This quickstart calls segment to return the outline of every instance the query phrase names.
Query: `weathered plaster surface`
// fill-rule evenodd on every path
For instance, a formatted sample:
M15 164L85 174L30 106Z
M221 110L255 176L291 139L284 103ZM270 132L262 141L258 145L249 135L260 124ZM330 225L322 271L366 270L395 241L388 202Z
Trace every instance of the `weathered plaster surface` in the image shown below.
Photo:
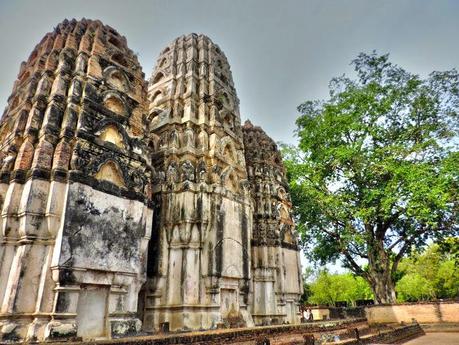
M72 183L69 188L65 213L65 220L63 224L63 233L58 265L86 269L124 272L134 274L144 272L144 262L142 262L141 244L143 237L151 235L145 233L147 226L147 222L151 220L145 212L143 204L138 201L111 196L80 183Z

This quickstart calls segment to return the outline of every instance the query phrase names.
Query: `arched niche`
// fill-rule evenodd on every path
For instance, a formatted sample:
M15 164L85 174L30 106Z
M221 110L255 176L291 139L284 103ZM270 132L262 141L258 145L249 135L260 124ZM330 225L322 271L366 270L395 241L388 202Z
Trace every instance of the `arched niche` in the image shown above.
M102 180L110 182L114 184L119 187L125 187L125 184L123 176L117 164L110 160L101 165L99 170L94 177L98 180Z
M153 133L150 134L150 139L148 142L148 147L153 151L151 152L156 152L159 148L160 137L157 135Z
M209 247L209 251L217 253L223 250L224 253L229 252L234 254L238 257L227 257L223 259L221 270L222 274L228 277L240 277L242 274L242 270L244 263L248 261L250 255L244 247L240 240L235 238L229 237L225 237L217 242L211 251Z
M223 126L228 128L232 130L234 130L234 125L233 116L229 113L227 113L223 115Z
M295 237L292 232L292 225L282 224L280 225L281 233L281 239L283 242L290 243L295 243Z
M221 94L220 98L222 102L222 103L225 107L230 109L232 108L232 104L230 98L226 92L225 92Z
M159 63L159 67L161 68L165 66L167 62L167 59L166 58L162 58Z
M227 189L235 193L239 191L239 183L238 178L234 172L232 172L228 177L226 181L225 186Z
M112 143L118 147L123 148L125 148L124 139L121 133L119 132L117 127L113 125L108 125L100 131L100 133L99 138L104 141Z
M11 103L10 110L16 109L20 102L20 98L18 94L13 100Z
M122 49L122 45L120 41L115 37L114 36L110 36L109 40L108 38L109 43L110 43L119 49Z
M151 109L147 118L147 120L151 121L156 120L154 121L159 121L160 117L159 117L164 111L163 109L156 107L155 106L152 110Z
M4 143L7 136L11 131L13 124L13 123L12 119L9 120L4 122L0 128L0 142L3 143Z
M121 115L125 115L125 107L123 103L118 97L114 96L109 96L104 100L104 104L106 108L115 113Z
M155 84L159 82L164 78L164 74L162 72L158 72L153 79L153 84Z
M281 200L286 200L287 198L287 194L284 188L280 187L277 192L278 196Z
M153 95L151 98L150 103L153 105L157 105L163 98L163 93L159 90L157 90Z
M236 193L238 192L240 188L239 177L231 166L229 166L222 172L221 177L221 181L223 186L228 190L234 192L232 193Z
M290 228L289 227L285 234L284 239L285 242L290 243L294 243L294 238L291 231L290 232Z
M290 221L290 214L288 209L286 205L283 204L280 209L280 216L282 220L286 221Z
M237 156L234 148L231 142L228 142L224 147L222 153L224 157L228 159L232 162L236 163L237 161Z
M228 83L228 79L226 77L223 73L220 73L219 77L223 84L227 84Z
M198 137L198 148L199 148L203 151L207 151L209 147L209 138L207 132L203 129L202 129L199 134Z
M118 90L123 92L127 92L129 88L129 84L127 79L123 72L118 69L114 68L110 68L105 71L105 78L109 85Z

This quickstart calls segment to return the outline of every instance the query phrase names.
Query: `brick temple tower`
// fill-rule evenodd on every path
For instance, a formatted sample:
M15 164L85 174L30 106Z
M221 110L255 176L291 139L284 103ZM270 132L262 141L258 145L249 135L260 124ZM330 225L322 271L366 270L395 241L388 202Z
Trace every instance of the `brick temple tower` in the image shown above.
M63 21L37 45L26 62L22 64L0 124L0 156L1 160L0 195L2 221L0 239L0 340L64 338L81 336L92 338L138 330L141 322L136 318L137 296L145 277L147 243L151 232L152 212L148 196L148 183L151 173L148 161L150 155L145 154L143 119L146 88L143 73L135 55L127 46L126 39L100 21Z
M233 83L229 63L220 48L204 35L191 34L177 38L161 52L148 87L150 134L156 152L153 158L156 173L154 183L154 200L159 212L155 213L154 232L158 240L152 241L151 253L156 253L149 262L149 282L146 293L144 325L145 329L157 329L160 323L168 322L172 330L209 328L216 327L220 322L232 325L252 325L252 320L248 312L250 268L250 246L252 211L245 164L242 134L239 111L239 103Z
M254 209L254 216L251 242L252 264L252 273L251 288L253 295L251 310L254 321L256 325L275 323L298 323L298 302L303 290L301 274L301 269L298 244L291 213L292 206L288 192L288 185L281 156L276 144L260 127L253 125L247 120L243 126L245 157Z

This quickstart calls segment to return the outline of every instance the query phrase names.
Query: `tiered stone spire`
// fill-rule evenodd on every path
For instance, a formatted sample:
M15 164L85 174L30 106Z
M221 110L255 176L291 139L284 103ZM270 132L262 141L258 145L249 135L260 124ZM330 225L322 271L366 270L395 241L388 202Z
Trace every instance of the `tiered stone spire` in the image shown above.
M123 321L129 330L135 327L137 321L132 315L136 310L137 293L143 280L144 265L141 260L150 234L152 210L145 190L150 173L140 140L144 131L142 119L146 94L144 77L136 57L127 47L125 38L101 22L82 19L62 22L37 45L27 61L23 62L0 125L2 228L0 252L0 320L3 340L66 337L81 335L100 336L118 332ZM93 324L83 317L86 312L100 318ZM104 320L111 324L108 331Z
M160 247L153 251L159 253L158 261L151 263L151 283L147 306L148 314L147 323L157 328L161 322L169 322L171 329L192 329L216 327L220 323L252 324L247 309L250 272L250 255L249 244L252 214L245 165L238 101L233 84L230 68L225 56L220 49L206 36L193 34L180 37L163 50L150 80L148 89L150 130L157 151L153 160L156 168L155 201L162 211L157 216L154 230L158 232Z
M253 299L252 314L256 324L270 324L274 322L282 322L295 323L297 319L297 305L302 292L302 285L300 260L297 239L291 214L292 206L288 192L288 186L281 155L276 144L260 127L251 125L250 121L246 121L243 127L245 153L245 157L254 209L254 217L251 243L252 263L252 283Z

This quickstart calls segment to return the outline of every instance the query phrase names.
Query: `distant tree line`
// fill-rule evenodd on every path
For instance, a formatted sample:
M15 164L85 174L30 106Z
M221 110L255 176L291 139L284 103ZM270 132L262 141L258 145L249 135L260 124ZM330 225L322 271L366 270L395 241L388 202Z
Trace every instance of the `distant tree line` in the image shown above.
M450 238L439 244L432 244L423 251L415 251L408 257L401 260L396 275L395 289L398 302L411 302L459 298L459 238ZM315 271L307 267L304 274L304 293L301 301L306 304L335 306L343 302L350 306L355 306L358 301L374 299L373 293L368 282L364 279L349 272L345 273L331 273L325 269Z

